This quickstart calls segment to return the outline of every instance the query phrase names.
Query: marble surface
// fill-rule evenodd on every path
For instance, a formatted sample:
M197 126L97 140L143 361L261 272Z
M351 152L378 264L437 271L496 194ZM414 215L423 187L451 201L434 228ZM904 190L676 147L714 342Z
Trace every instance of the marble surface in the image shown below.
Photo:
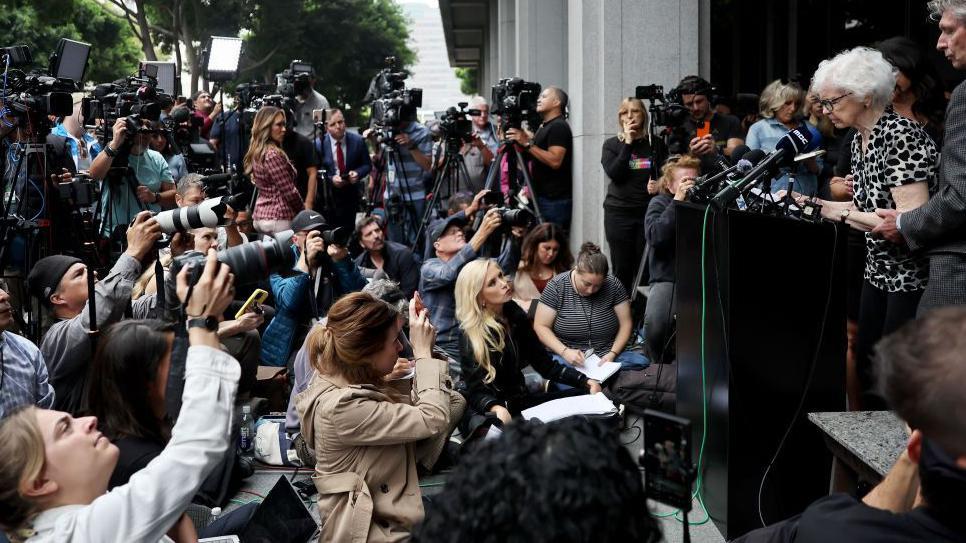
M826 412L812 413L808 415L809 420L846 449L862 462L884 477L906 446L907 436L904 423L889 411L858 411L854 412Z

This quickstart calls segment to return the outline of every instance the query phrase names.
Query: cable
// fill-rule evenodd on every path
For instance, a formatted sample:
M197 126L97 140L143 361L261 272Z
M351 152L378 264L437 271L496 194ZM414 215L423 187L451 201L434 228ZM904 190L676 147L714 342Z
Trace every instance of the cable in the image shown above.
M628 442L621 441L624 446L630 446L643 436L643 425L639 426L636 426L637 423L641 422L642 417L638 416L631 424L626 426L621 432L633 429L637 430L637 433L633 439Z
M835 225L833 247L828 285L828 292L819 329L818 339L800 399L795 411L783 435L775 452L763 473L759 488L757 503L759 518L763 527L767 525L763 516L762 505L762 498L764 486L771 469L781 452L785 443L801 413L809 391L824 339L824 335L834 284L836 257L839 240L839 228Z

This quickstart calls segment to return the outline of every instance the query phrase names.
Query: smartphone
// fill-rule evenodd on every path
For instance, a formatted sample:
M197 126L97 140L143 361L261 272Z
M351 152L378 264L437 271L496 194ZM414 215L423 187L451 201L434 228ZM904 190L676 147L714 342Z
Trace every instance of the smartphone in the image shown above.
M643 414L644 431L644 449L641 454L640 462L645 470L645 493L647 497L684 511L690 511L692 504L692 493L693 469L691 463L691 426L689 420L648 409Z
M422 299L418 291L414 292L413 302L416 315L419 315L422 310L425 309Z
M235 319L239 319L254 306L258 304L264 303L268 296L268 292L262 289L255 289L250 296L235 315Z
M697 128L696 135L698 137L703 137L711 133L710 121L705 121L702 125Z

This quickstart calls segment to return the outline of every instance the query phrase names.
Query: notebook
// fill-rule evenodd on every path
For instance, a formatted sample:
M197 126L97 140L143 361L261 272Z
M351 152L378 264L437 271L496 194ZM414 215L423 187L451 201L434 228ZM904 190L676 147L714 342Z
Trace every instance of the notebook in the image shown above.
M522 411L521 414L525 420L537 419L545 423L575 415L585 415L604 416L618 413L617 407L602 392L590 395L584 395L562 398L550 401Z
M600 364L601 360L592 350L588 350L585 354L583 366L575 369L582 372L589 378L597 381L603 383L621 369L620 363L614 362L606 362L602 365Z

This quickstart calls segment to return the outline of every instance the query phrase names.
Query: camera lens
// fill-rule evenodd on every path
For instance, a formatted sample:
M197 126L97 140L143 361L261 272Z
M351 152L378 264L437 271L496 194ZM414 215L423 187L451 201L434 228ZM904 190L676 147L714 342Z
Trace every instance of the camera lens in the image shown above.
M343 247L347 246L351 233L348 229L341 227L337 227L330 230L325 230L321 232L323 240L328 244L343 246Z
M209 227L214 227L225 224L224 216L227 206L223 198L211 198L195 206L178 208L158 213L155 217L164 233L171 234L196 228Z
M510 210L504 210L501 214L501 218L504 224L511 227L523 227L527 228L531 226L535 223L535 216L528 209L514 209Z
M239 285L256 282L266 278L270 273L293 269L295 262L295 254L291 248L292 230L287 230L259 241L240 245L218 252L217 257L218 261L229 266L235 278L235 283ZM171 273L176 276L185 265L194 264L188 279L189 285L196 284L202 273L205 263L205 255L197 251L189 251L171 261Z

